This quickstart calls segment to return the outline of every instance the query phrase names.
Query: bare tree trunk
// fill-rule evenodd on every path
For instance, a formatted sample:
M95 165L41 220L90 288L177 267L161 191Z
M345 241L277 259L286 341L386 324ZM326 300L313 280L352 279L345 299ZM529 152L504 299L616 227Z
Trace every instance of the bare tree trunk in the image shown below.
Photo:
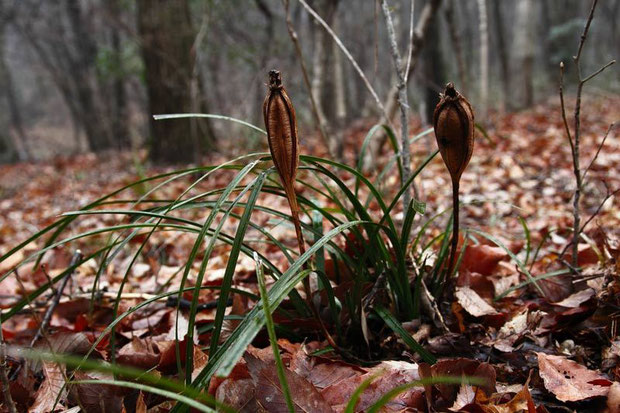
M497 40L498 54L500 63L501 79L503 95L504 109L510 109L509 104L510 100L510 78L509 53L504 36L504 22L501 11L501 0L492 0L491 4L492 8L495 32Z
M8 139L8 143L19 161L24 161L30 159L30 154L28 148L27 139L22 120L18 102L15 92L11 73L6 61L5 54L5 45L4 38L5 22L0 22L0 52L0 93L3 91L6 95L6 102L8 106L10 119L10 129L6 131ZM0 16L2 13L2 7L0 4Z
M125 88L125 78L123 64L120 33L118 29L118 24L120 21L120 15L119 0L107 0L106 3L110 16L116 24L112 26L111 35L111 47L112 47L115 70L112 87L113 93L112 126L113 141L115 142L118 149L127 149L131 147L128 122L128 113L127 96Z
M189 13L188 0L160 0L156 1L138 0L138 26L141 39L142 50L146 71L146 81L149 100L149 115L192 111L191 81L195 58L195 53L192 49L194 34ZM197 161L200 155L199 138L192 133L191 123L186 119L160 121L156 122L151 118L151 158L155 161L174 163Z
M77 52L72 73L74 80L79 107L80 116L91 150L98 151L112 147L113 145L105 124L101 119L101 112L94 89L93 82L97 48L91 33L86 27L80 0L67 0L66 9L74 39Z
M488 105L488 98L489 76L488 72L489 64L488 26L487 21L487 15L486 0L478 0L479 24L480 50L480 96L479 107L477 111L478 117L484 119L486 118Z
M312 68L313 76L311 86L311 92L314 97L316 105L317 113L321 127L326 134L328 139L328 149L331 156L338 158L338 138L333 135L334 126L331 121L333 117L328 117L326 113L326 98L328 97L326 85L327 75L326 70L329 69L329 55L331 51L332 40L329 34L324 30L315 27L314 34L314 52L312 60ZM339 2L339 0L320 0L315 3L315 8L330 27L334 24L335 16ZM340 54L337 49L336 54Z
M333 143L334 147L330 149L330 153L333 152L338 160L342 160L344 156L345 132L347 112L346 96L344 74L344 68L341 53L336 44L332 43L333 66L334 74L335 106L335 130L329 143ZM337 13L334 20L334 26L337 31L340 27L340 17Z
M435 108L439 100L439 93L443 91L446 79L445 78L444 68L441 50L441 37L437 16L432 21L427 36L427 41L431 44L436 46L427 48L423 52L424 56L422 64L424 83L424 102L425 100L423 121L424 125L428 125L432 124L433 114Z
M534 56L533 21L534 20L532 0L519 0L517 4L516 15L516 21L514 39L514 47L517 63L520 69L515 75L516 77L516 101L519 109L533 105L533 72L532 74Z
M458 88L462 91L462 95L468 96L467 77L468 77L465 63L462 51L461 38L457 21L454 17L454 9L455 7L454 0L449 0L444 14L449 31L450 38L457 63L457 67L460 84Z

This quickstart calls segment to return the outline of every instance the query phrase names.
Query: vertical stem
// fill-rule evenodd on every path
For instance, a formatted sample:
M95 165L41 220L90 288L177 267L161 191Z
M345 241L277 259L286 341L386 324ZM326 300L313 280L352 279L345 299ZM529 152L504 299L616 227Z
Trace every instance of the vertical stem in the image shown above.
M453 180L452 184L453 192L453 226L452 235L451 250L449 258L448 269L446 280L451 276L454 270L456 252L458 244L459 234L459 180Z
M406 182L411 175L411 156L408 138L408 101L405 75L401 57L397 47L395 31L389 7L386 0L382 0L382 9L385 17L390 43L390 48L394 65L398 80L397 89L398 87L398 102L400 107L401 117L401 156L403 167L402 183ZM411 199L411 191L409 187L403 194L403 210L405 214Z
M572 264L573 268L578 268L578 248L580 232L580 214L579 207L582 183L580 167L580 154L579 150L580 142L580 115L581 95L583 86L583 82L580 81L578 86L574 117L575 121L574 138L573 166L576 183L576 186L573 201L573 228L572 251Z

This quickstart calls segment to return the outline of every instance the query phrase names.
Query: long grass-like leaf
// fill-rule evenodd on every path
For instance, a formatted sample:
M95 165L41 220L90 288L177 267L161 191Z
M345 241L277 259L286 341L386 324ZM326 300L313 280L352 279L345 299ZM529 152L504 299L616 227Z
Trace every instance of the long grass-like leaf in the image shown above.
M295 409L286 377L285 370L280 354L272 316L271 312L272 312L270 305L266 287L262 263L257 255L255 254L256 270L262 305L265 316L265 322L276 365L278 377L285 400L290 413L294 413Z
M381 317L388 327L398 334L405 343L409 347L415 352L419 354L422 359L430 364L434 364L437 360L433 355L426 350L403 328L398 320L387 310L381 306L375 306L374 309L377 314Z

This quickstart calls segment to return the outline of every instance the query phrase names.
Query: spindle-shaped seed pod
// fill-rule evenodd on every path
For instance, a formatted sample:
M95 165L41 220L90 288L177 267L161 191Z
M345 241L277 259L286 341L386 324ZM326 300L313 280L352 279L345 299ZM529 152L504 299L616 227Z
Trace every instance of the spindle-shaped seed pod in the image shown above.
M295 192L294 185L299 162L299 154L298 149L299 145L295 112L293 105L283 85L280 72L276 70L270 70L269 75L268 93L264 101L263 108L264 119L268 136L268 142L273 161L279 175L290 206L299 246L301 254L305 251L305 247L299 219L299 209Z
M264 118L268 136L269 147L277 170L285 186L289 186L294 182L299 162L297 127L296 121L295 110L289 97L282 83L280 72L272 69L269 73L269 91L265 99L263 106Z
M453 83L448 83L443 94L440 95L440 100L435 109L433 119L433 125L438 146L444 162L451 176L453 182L458 182L463 172L471 159L474 143L474 114L470 104L454 87Z

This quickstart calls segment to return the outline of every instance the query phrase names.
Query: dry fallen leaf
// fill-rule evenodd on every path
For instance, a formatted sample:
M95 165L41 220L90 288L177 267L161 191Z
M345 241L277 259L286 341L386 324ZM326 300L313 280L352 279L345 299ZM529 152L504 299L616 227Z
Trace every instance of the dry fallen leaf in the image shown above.
M539 352L538 354L539 373L543 380L546 389L555 395L558 400L563 401L578 401L597 396L605 396L609 391L612 382L606 379L598 373L564 357L544 354Z
M288 409L277 373L275 363L269 363L259 359L247 352L244 356L251 376L256 388L255 394L257 406L269 412L280 412L287 413ZM286 368L285 374L288 385L291 392L291 397L296 411L306 412L327 413L333 412L330 406L323 397L311 383L297 374L287 369Z
M467 245L459 270L459 271L463 271L467 270L473 273L478 273L484 275L491 275L500 261L508 256L504 250L500 248L482 244L476 245Z
M486 315L499 314L496 310L479 296L475 291L468 287L458 287L455 292L455 295L459 303L467 312L476 317L481 317Z

